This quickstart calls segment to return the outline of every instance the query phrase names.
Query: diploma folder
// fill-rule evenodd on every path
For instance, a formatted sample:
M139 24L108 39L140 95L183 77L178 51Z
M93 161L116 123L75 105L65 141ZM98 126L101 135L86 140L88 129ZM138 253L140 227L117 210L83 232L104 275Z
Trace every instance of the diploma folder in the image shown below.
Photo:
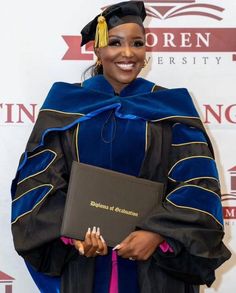
M163 190L163 184L110 170L73 161L62 224L61 231L61 235L67 237L75 239L83 240L88 228L100 227L101 233L108 246L113 247L118 244L132 232L135 231L137 226L149 215L155 212L155 210L161 202Z

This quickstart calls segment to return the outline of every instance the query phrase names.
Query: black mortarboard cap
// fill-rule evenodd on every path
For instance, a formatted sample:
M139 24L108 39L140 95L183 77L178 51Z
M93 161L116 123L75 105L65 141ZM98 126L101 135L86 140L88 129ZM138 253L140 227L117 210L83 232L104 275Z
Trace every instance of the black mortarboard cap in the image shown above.
M105 9L102 13L98 15L82 29L81 33L82 37L81 46L82 46L90 41L94 40L97 42L99 38L108 39L107 32L108 30L122 24L127 23L136 23L143 27L143 22L146 16L146 13L143 1L125 1L112 5ZM107 45L107 39L104 44L96 45L95 43L95 47L103 47Z

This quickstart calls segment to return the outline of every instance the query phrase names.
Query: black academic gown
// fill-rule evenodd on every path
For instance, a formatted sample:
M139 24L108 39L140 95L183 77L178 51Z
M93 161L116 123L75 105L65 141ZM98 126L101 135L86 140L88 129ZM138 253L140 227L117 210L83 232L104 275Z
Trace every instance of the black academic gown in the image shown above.
M75 160L164 183L165 189L161 204L155 214L150 215L137 228L161 234L173 249L173 253L164 253L158 248L151 258L146 261L134 262L118 258L119 274L119 293L132 292L148 293L165 292L197 292L200 284L211 285L215 278L214 271L226 260L230 257L230 253L222 242L224 232L218 175L210 142L189 95L186 89L160 90L151 82L138 78L123 90L119 96L115 96L109 83L100 75L85 81L81 86L63 83L54 84L46 99L19 165L17 173L12 185L12 229L15 247L18 252L32 269L49 276L59 276L61 284L61 292L103 293L108 292L111 267L111 253L104 257L88 258L79 255L74 248L64 245L60 239L60 229L72 161Z

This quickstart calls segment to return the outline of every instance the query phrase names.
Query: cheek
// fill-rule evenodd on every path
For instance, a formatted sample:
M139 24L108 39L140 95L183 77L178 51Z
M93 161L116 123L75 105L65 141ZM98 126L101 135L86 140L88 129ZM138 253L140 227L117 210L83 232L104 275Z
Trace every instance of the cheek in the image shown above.
M146 49L142 49L144 50L140 50L137 55L139 60L142 61L145 59L146 55Z
M117 56L118 54L119 56L118 50L114 50L113 48L113 50L110 48L104 48L102 54L100 55L101 59L102 62L105 63L112 62Z

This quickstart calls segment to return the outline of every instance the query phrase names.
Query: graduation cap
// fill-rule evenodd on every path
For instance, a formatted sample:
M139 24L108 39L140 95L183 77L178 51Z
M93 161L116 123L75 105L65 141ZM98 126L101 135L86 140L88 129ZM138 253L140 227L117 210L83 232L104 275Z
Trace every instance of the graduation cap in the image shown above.
M95 47L104 47L108 45L108 30L109 30L119 25L126 23L136 23L143 27L143 22L146 16L144 4L142 1L124 1L126 2L121 2L110 6L104 10L101 14L97 16L83 28L81 32L82 38L81 47L90 41L95 40Z

